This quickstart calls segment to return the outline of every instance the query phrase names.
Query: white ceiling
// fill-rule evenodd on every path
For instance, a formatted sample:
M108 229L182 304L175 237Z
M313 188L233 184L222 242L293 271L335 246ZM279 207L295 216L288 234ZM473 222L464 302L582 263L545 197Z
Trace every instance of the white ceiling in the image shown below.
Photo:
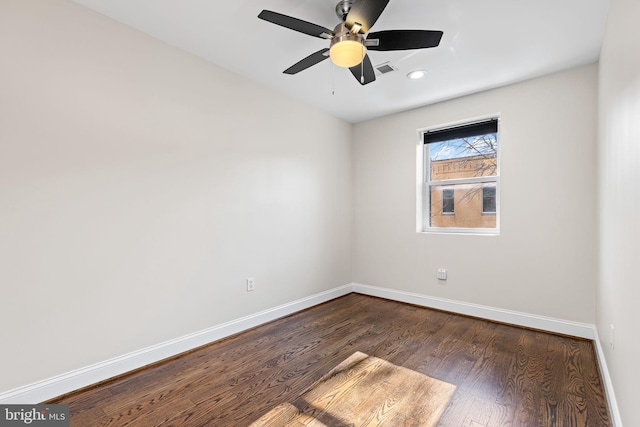
M328 60L295 75L286 75L281 72L308 55L329 45L328 41L311 37L256 18L262 9L269 9L332 29L339 21L334 12L337 0L73 0L163 41L348 121L357 122L413 108L597 61L610 0L391 0L372 30L409 29L441 30L445 32L439 48L396 52L368 52L374 66L388 61L399 70L379 77L374 82L362 87L348 70L336 67ZM409 80L405 74L416 69L427 70L426 77L418 81Z

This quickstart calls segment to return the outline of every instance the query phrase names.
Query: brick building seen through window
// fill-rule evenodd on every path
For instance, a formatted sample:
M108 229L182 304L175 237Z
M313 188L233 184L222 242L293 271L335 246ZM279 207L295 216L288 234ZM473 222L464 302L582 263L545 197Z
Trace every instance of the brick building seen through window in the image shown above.
M431 227L488 228L496 228L496 184L492 182L485 183L431 186ZM431 168L432 181L448 180L453 179L493 175L493 167L496 163L496 156L493 154L431 161Z

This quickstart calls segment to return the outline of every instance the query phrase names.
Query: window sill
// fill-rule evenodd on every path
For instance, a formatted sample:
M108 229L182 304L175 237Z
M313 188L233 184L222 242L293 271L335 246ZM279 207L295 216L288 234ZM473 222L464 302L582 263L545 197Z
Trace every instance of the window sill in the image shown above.
M499 229L480 229L458 228L430 228L422 231L417 231L418 234L428 235L432 234L449 235L463 235L486 236L500 236L500 232Z

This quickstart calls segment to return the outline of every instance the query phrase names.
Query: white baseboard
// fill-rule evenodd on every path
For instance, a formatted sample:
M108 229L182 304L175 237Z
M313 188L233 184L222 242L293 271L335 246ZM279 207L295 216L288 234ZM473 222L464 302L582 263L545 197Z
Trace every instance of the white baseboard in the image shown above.
M535 315L526 313L446 299L401 291L355 283L353 283L353 292L409 303L417 305L485 319L536 329L594 340L594 325Z
M597 331L594 325L575 322L474 304L356 283L352 283L282 305L181 337L83 368L12 390L0 394L0 404L35 404L125 373L179 354L252 328L353 292L486 319L506 323L594 340L598 360L602 374L608 401L615 427L622 427L621 421L611 381Z
M45 401L70 392L148 365L252 328L344 295L352 293L352 285L348 284L337 288L301 299L203 330L149 347L99 363L76 370L6 392L0 394L0 404L33 404Z
M614 427L623 427L622 421L616 399L612 381L610 376L601 342L596 328L594 325L594 332L595 336L594 341L596 350L596 354L600 369L603 381L611 415Z

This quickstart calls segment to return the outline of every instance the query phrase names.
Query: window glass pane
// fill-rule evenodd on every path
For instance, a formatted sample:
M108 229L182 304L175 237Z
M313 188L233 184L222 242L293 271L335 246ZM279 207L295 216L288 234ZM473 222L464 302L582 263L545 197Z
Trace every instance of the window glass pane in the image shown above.
M443 186L439 185L431 185L429 188L430 214L429 221L430 227L449 228L496 228L496 215L483 215L484 203L484 190L485 186L493 188L493 198L495 206L495 183L487 185L486 183L474 183L472 184L460 184ZM451 206L456 208L449 212L445 211L448 205L444 199L450 195L452 196L451 202Z
M464 178L491 176L497 176L498 172L497 163L497 133L482 135L445 141L429 143L428 148L430 159L429 177L431 181Z

